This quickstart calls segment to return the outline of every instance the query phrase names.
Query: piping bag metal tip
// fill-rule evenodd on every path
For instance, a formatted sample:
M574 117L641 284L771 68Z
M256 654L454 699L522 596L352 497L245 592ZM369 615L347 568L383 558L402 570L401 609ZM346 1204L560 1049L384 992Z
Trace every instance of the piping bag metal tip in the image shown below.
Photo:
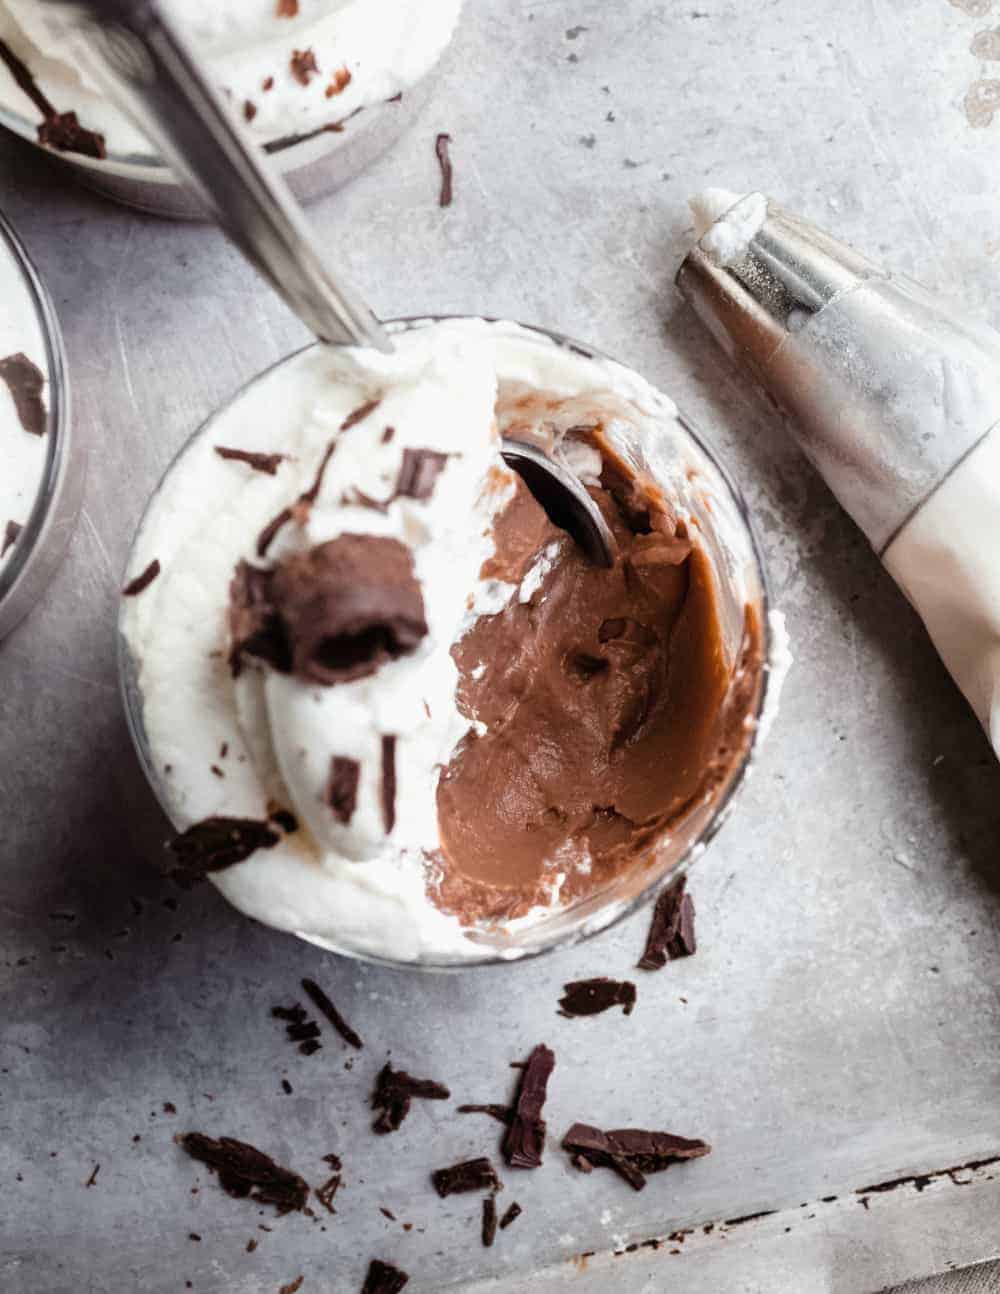
M840 240L757 193L738 198L712 213L717 216L682 263L675 279L679 290L731 358L750 371L789 418L789 430L880 555L931 494L1000 419L1000 333L968 319L907 277L889 272Z

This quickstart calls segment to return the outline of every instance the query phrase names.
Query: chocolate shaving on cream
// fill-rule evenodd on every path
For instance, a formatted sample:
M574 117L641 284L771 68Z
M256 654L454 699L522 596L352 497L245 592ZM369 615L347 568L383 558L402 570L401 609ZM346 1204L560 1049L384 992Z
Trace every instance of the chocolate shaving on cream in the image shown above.
M446 453L432 450L404 448L396 489L396 497L410 497L423 502L432 496L439 474L446 465L448 457Z
M390 835L395 825L396 815L395 805L397 781L395 759L396 737L392 735L383 735L381 744L382 756L382 808L385 833Z
M338 821L345 825L349 824L356 807L361 765L358 760L349 757L333 756L331 760L331 768L326 793L326 801Z
M122 596L127 597L139 596L159 575L161 570L159 559L153 559L144 570L125 585L122 591Z
M193 884L207 875L244 861L259 849L270 849L280 842L281 835L266 821L225 817L210 817L193 825L172 840L169 847L179 863L172 876L181 884Z
M286 455L279 453L265 453L221 446L214 446L215 453L220 457L226 460L242 462L257 471L274 476L281 462L285 460Z
M42 397L45 381L44 374L22 351L0 359L0 378L6 385L14 402L18 418L24 430L33 435L42 436L46 430L46 411Z
M6 524L3 537L2 546L0 546L0 558L6 555L7 551L15 544L23 528L22 525L10 519Z

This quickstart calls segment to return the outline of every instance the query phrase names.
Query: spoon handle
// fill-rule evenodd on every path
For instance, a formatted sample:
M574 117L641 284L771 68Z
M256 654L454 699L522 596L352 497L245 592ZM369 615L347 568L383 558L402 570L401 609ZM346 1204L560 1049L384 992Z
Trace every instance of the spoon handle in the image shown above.
M196 55L154 0L48 0L54 7L62 10L85 42L85 51L113 95L195 187L231 239L313 333L325 342L372 346L390 352L392 344L376 317L362 299L329 272L302 212L282 177L273 172L256 146L245 139L225 101L204 72Z

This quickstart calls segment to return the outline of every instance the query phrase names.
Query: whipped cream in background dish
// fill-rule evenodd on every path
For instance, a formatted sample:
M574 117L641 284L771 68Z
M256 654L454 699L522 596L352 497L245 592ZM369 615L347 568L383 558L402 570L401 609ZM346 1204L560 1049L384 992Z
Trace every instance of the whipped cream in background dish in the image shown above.
M552 943L553 919L577 905L598 929L657 879L656 852L676 837L679 861L738 781L760 712L770 634L757 577L724 551L753 558L735 502L676 422L674 406L637 375L609 361L590 359L515 325L455 319L395 333L395 354L310 348L257 379L182 450L149 507L131 555L121 621L128 694L149 774L180 835L172 844L183 878L207 874L240 910L333 950L397 961L455 963L524 955ZM499 455L500 432L540 437L590 486L616 533L623 554L612 572L591 568L570 538L551 523ZM676 497L617 450L616 427L657 447L677 481ZM695 515L703 502L711 511L712 536Z
M406 93L432 69L453 37L462 0L302 0L163 0L164 11L173 18L241 113L255 139L273 146L325 131L326 146L331 149L351 131L340 126L363 110ZM0 68L0 103L23 119L39 123L39 138L77 160L155 161L148 142L81 65L79 44L61 27L58 8L35 0L0 0L0 38L13 60L19 60L56 114L74 113L84 135L60 121L46 130L37 97L17 84L9 56Z
M0 462L0 579L14 557L22 532L33 511L46 470L49 455L48 368L45 343L36 305L20 263L0 229Z

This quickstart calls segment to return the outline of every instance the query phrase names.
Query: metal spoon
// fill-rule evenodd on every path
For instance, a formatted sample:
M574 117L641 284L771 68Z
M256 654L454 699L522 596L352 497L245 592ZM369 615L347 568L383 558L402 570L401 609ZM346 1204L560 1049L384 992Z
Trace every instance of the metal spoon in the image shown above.
M154 0L48 0L68 16L72 26L85 39L81 54L90 57L116 97L202 197L225 232L320 341L393 350L390 337L360 296L330 273L299 207L283 179L266 165L260 153L245 141L223 99L203 71L198 58ZM616 543L593 499L573 474L532 446L505 440L502 445L503 459L518 472L554 522L567 530L595 563L612 567Z

